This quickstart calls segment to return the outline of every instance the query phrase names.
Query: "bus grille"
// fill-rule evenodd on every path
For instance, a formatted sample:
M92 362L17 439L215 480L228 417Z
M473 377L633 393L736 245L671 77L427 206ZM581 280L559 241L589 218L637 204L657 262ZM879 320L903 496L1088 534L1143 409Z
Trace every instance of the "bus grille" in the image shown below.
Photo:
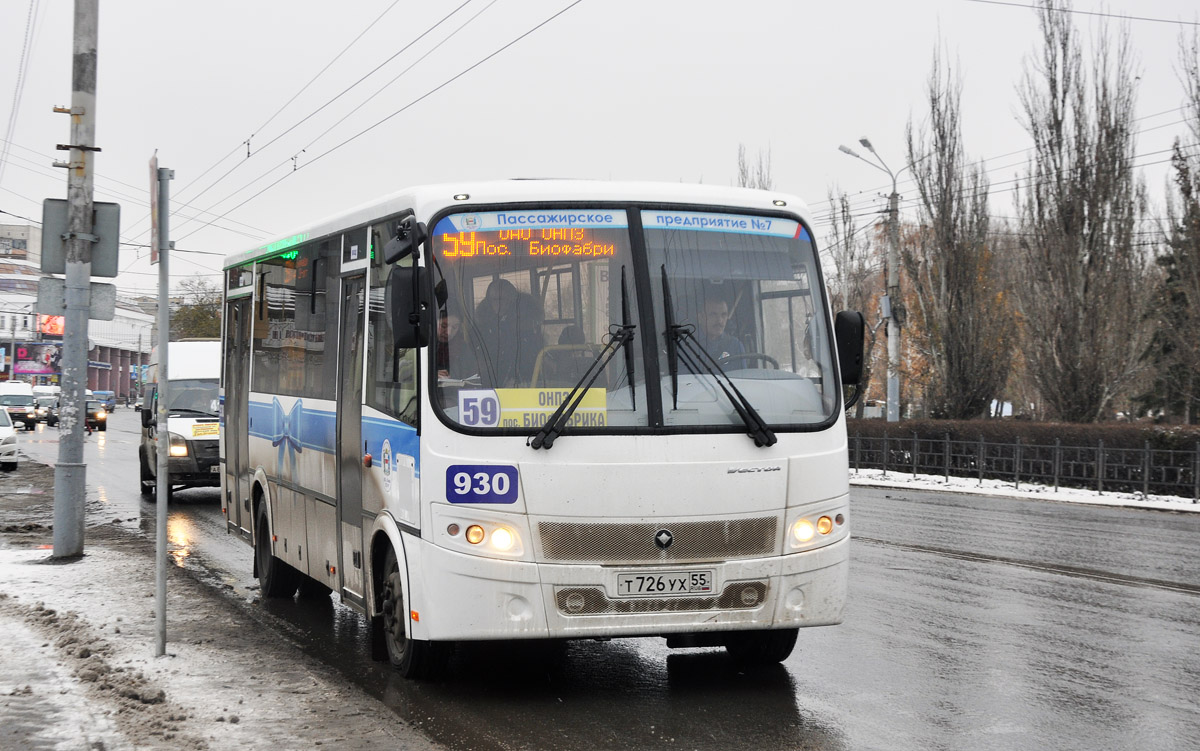
M719 597L685 597L609 599L601 587L569 587L557 590L555 596L558 609L563 614L569 616L649 613L752 609L760 606L766 598L768 586L765 582L758 581L750 582L743 581L728 584ZM749 590L754 590L751 598Z
M773 516L712 521L633 523L592 523L538 522L538 531L545 560L604 564L720 561L769 555L776 551L777 518ZM656 545L655 536L662 530L668 530L674 539L664 551Z

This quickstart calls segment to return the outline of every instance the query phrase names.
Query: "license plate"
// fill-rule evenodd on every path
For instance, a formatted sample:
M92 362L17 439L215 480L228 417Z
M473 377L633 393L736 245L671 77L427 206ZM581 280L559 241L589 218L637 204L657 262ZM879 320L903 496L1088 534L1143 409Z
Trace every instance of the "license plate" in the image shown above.
M618 574L617 583L617 595L621 597L653 597L693 595L707 595L713 592L714 570L696 570Z
M209 470L213 473L219 473L220 471L220 465L214 465Z

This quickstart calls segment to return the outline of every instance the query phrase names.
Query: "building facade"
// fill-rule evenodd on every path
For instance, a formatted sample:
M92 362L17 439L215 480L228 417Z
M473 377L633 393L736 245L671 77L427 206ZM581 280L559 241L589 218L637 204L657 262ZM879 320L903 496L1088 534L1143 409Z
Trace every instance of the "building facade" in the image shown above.
M38 280L46 275L40 271L40 228L26 225L0 225L0 349L4 349L2 381L14 378L37 384L58 385L60 377L61 342L64 334L61 317L39 316L37 312ZM131 300L118 295L113 321L88 321L88 366L87 389L114 391L119 401L139 394L142 366L149 362L155 319Z

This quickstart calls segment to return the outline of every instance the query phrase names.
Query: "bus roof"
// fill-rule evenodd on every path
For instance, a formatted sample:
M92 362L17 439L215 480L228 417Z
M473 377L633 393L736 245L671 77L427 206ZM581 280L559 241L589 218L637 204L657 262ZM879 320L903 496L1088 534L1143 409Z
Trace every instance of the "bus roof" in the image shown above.
M223 269L234 268L258 259L274 255L309 238L317 238L359 226L406 209L413 209L419 217L427 217L449 206L465 207L508 202L571 201L707 204L716 206L777 212L782 207L808 221L808 207L797 196L775 191L678 183L620 182L553 179L515 179L494 181L450 183L408 188L269 240L254 248L226 256Z

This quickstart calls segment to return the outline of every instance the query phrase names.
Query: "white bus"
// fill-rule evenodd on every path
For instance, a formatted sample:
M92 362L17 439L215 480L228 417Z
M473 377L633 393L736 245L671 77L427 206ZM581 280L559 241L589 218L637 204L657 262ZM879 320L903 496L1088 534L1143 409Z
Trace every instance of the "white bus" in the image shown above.
M790 194L697 186L537 180L427 186L407 190L226 259L221 441L223 503L229 529L255 546L254 569L265 597L336 591L343 602L370 617L376 647L407 677L433 677L455 641L665 636L669 647L721 646L746 662L780 662L792 652L799 628L840 623L847 586L849 515L843 384L857 384L862 348L861 315L830 313L805 207Z

